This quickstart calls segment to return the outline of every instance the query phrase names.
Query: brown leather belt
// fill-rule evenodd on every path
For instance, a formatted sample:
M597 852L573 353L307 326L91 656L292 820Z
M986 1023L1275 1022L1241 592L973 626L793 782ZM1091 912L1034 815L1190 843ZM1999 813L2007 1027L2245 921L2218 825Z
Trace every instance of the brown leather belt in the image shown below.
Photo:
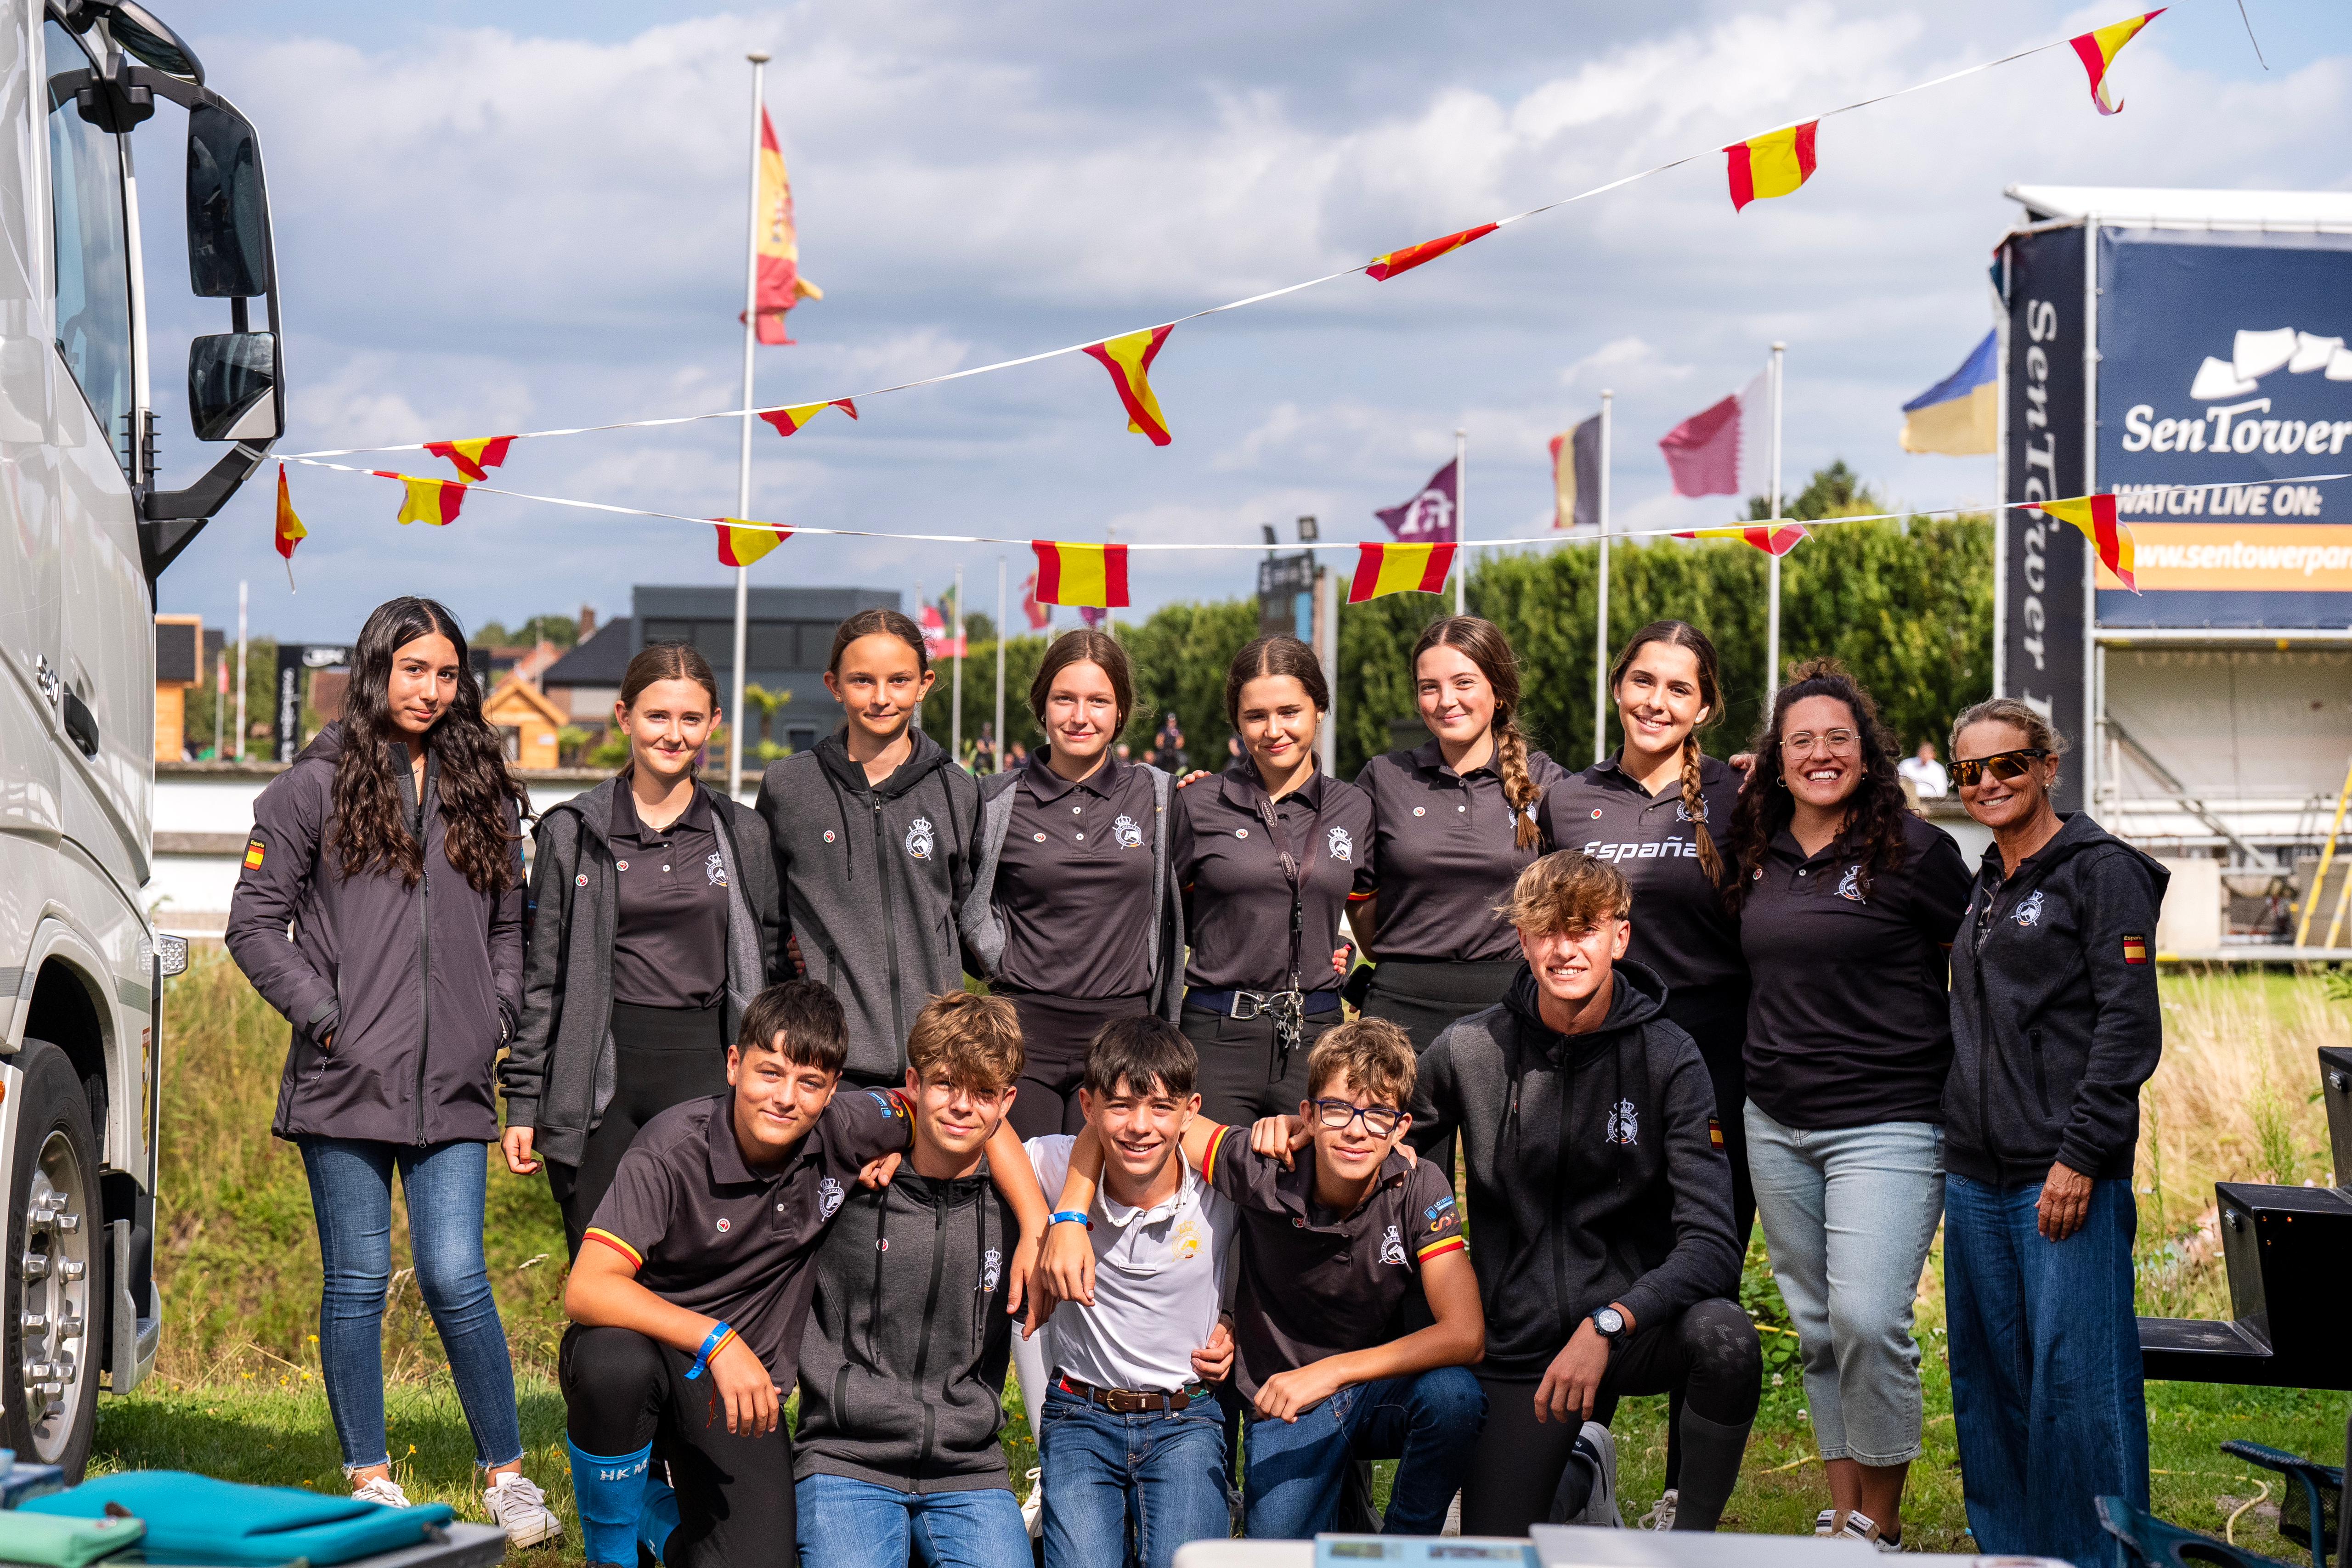
M1093 1403L1111 1413L1125 1415L1161 1412L1171 1414L1185 1412L1195 1399L1206 1396L1206 1390L1196 1386L1174 1392L1100 1388L1066 1376L1056 1376L1056 1385L1066 1392Z

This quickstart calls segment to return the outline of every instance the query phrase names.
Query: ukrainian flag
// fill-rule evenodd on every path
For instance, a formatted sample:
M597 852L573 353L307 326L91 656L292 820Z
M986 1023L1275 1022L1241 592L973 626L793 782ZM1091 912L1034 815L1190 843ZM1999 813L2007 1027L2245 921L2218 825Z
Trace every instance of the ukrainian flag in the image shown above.
M1910 453L1962 455L1991 454L1997 446L1996 333L1990 331L1956 372L1904 405L1906 419L1901 436L1902 448Z

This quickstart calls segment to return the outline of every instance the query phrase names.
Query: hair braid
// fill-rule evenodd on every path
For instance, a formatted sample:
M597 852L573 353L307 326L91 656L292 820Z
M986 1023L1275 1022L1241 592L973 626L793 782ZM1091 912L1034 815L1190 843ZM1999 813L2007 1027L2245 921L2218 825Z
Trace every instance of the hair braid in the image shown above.
M1516 815L1515 843L1520 851L1539 848L1540 834L1536 823L1534 810L1540 794L1528 770L1527 745L1514 716L1499 707L1490 731L1494 738L1496 758L1506 800Z
M1720 886L1723 880L1723 862L1709 823L1703 793L1701 768L1702 755L1695 731L1685 737L1681 752L1681 798L1685 813L1694 823L1696 847L1701 867L1711 884Z

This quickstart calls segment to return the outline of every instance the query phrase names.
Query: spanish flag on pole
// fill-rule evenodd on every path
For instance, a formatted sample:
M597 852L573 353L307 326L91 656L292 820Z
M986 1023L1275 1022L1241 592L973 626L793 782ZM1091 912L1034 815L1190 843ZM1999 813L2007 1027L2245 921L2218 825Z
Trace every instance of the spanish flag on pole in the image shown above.
M1032 540L1032 547L1037 562L1034 595L1037 603L1109 609L1129 606L1128 545Z
M274 528L275 549L289 563L299 540L307 537L308 530L293 509L285 465L280 463Z
M467 482L418 477L385 471L372 471L375 476L398 480L406 487L404 499L396 519L402 524L420 522L444 527L457 518L467 489Z
M793 533L793 529L777 528L743 519L722 517L715 520L718 559L720 565L737 568L748 567L772 551Z
M789 175L772 124L763 106L758 181L758 262L756 284L755 336L760 344L792 345L786 328L786 314L803 298L822 299L823 291L798 273L799 252Z
M1698 539L1738 539L1774 557L1785 556L1801 540L1810 536L1801 525L1787 522L1777 524L1707 528L1674 533L1675 538Z
M1818 120L1790 127L1726 147L1730 197L1738 211L1756 199L1778 197L1792 193L1809 180L1816 169L1815 145Z
M1172 323L1107 340L1087 347L1084 351L1106 367L1129 419L1129 430L1147 436L1154 445L1167 446L1172 439L1148 381L1148 371L1172 329ZM1091 601L1055 601L1088 604Z
M2120 112L2124 103L2109 95L2107 77L2116 56L2124 47L2159 15L2166 7L2071 38L2070 43L2085 68L2095 105L2104 116Z
M1446 255L1495 231L1498 225L1487 223L1453 234L1377 256L1366 268L1367 275L1376 281L1383 281Z
M497 437L425 443L425 452L449 460L467 482L478 482L487 479L487 470L503 465L515 436L508 435Z
M818 413L830 407L839 407L854 420L859 417L853 400L845 398L824 402L791 406L760 413L758 417L773 427L781 436L788 437L795 434Z
M1457 547L1454 543L1412 544L1368 542L1360 544L1358 567L1350 580L1348 602L1354 604L1398 592L1442 593L1446 583Z
M2130 528L2117 517L2117 497L2110 494L2056 499L2042 503L2027 503L2028 507L2073 526L2092 542L2100 562L2128 590L2137 593L2135 572L2135 541Z

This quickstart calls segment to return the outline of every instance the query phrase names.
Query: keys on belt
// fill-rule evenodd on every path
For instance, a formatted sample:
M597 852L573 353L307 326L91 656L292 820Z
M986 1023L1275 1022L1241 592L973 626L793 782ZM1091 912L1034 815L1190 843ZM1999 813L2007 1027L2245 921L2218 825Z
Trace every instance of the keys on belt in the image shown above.
M1238 1021L1249 1021L1263 1016L1280 1014L1295 1005L1300 1015L1309 1017L1340 1009L1340 998L1337 991L1297 992L1294 991L1263 992L1236 989L1216 990L1195 988L1187 992L1185 1003Z
M1095 1404L1111 1413L1124 1415L1163 1413L1171 1415L1184 1412L1195 1401L1208 1396L1206 1388L1197 1384L1178 1391L1142 1391L1097 1387L1063 1375L1055 1377L1055 1385L1064 1391Z

